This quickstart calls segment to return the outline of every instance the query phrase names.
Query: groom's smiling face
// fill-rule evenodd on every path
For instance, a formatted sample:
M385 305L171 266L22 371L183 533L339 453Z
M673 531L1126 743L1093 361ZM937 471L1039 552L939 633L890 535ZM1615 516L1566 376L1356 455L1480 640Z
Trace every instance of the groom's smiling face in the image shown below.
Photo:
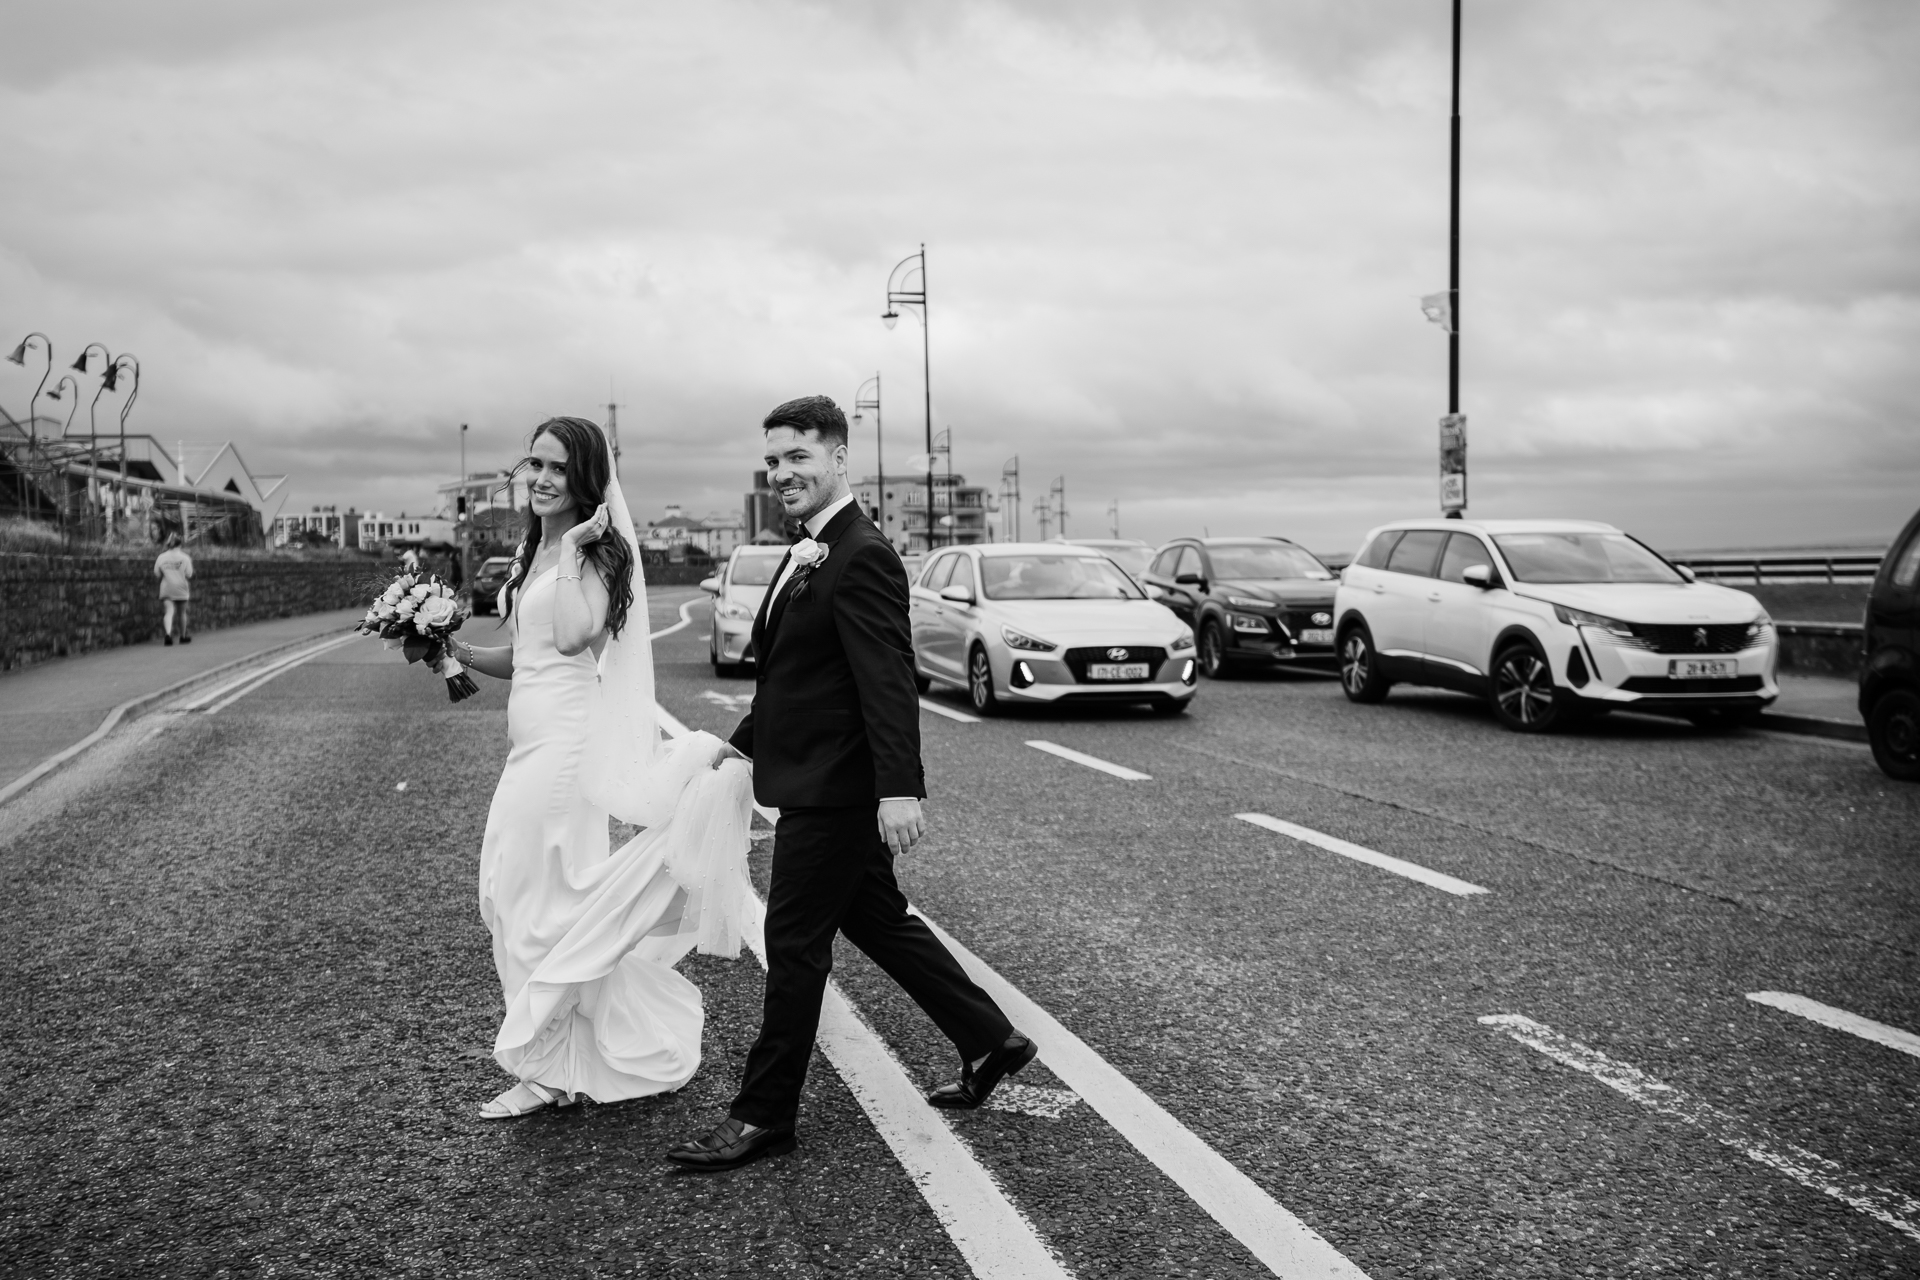
M765 459L770 485L776 490L789 517L804 521L849 491L846 478L847 446L823 439L819 432L804 432L788 426L776 426L765 432Z

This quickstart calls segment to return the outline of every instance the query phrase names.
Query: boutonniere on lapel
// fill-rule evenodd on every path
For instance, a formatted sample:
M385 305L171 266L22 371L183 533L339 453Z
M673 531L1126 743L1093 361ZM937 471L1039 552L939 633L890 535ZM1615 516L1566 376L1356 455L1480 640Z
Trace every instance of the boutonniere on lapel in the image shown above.
M796 601L804 595L812 571L827 558L830 547L811 538L805 538L793 546L790 555L795 567L792 574L793 584L789 597L789 601Z

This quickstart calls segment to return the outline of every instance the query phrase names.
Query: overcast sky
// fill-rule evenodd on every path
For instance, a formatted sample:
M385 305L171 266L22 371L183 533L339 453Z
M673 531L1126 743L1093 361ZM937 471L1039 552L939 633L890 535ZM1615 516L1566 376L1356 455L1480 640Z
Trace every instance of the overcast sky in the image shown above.
M1445 336L1418 309L1446 280L1448 6L1444 0L1018 3L497 3L66 0L10 10L0 56L0 341L45 329L67 361L89 340L140 356L146 376L130 426L174 441L235 440L254 469L292 474L292 505L421 510L458 465L458 423L470 422L470 466L512 462L540 417L619 403L635 512L738 510L769 406L814 391L848 403L862 378L882 373L890 459L921 448L920 326L880 324L887 269L924 239L930 263L934 427L953 426L958 470L990 483L1017 453L1029 499L1064 474L1073 534L1103 534L1116 497L1125 536L1284 532L1325 551L1349 550L1374 522L1436 510L1436 418L1445 411ZM1467 0L1463 407L1471 419L1472 514L1609 518L1673 549L1886 539L1920 502L1920 9L1910 3L1749 0ZM19 414L32 379L0 363L0 403ZM855 438L855 472L873 467L868 432Z

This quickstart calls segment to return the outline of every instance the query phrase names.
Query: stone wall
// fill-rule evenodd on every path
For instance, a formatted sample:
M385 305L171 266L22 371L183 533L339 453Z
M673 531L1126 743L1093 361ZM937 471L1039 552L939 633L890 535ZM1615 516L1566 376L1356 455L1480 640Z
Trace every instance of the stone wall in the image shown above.
M16 668L51 658L156 639L160 633L162 611L151 556L131 557L100 555L62 556L0 553L0 670ZM382 574L372 561L195 558L190 619L196 632L256 621L338 609L367 601Z

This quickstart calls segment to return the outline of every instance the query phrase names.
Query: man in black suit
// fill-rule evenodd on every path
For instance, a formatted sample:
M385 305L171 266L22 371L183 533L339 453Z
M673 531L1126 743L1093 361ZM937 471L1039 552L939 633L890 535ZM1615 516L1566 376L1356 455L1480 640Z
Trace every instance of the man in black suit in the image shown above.
M1037 1049L966 974L921 919L909 914L892 866L923 834L924 773L919 750L919 707L912 662L908 585L899 556L853 501L847 478L847 422L828 397L813 396L781 404L764 421L768 479L808 535L791 549L765 598L751 638L758 666L754 704L714 764L736 753L752 760L757 802L778 808L765 934L768 968L762 1027L728 1118L709 1133L670 1149L669 1159L696 1169L722 1169L792 1150L800 1097L831 966L834 934L842 931L908 993L955 1044L962 1058L961 1079L927 1095L933 1106L977 1108L1000 1080L1031 1061Z

